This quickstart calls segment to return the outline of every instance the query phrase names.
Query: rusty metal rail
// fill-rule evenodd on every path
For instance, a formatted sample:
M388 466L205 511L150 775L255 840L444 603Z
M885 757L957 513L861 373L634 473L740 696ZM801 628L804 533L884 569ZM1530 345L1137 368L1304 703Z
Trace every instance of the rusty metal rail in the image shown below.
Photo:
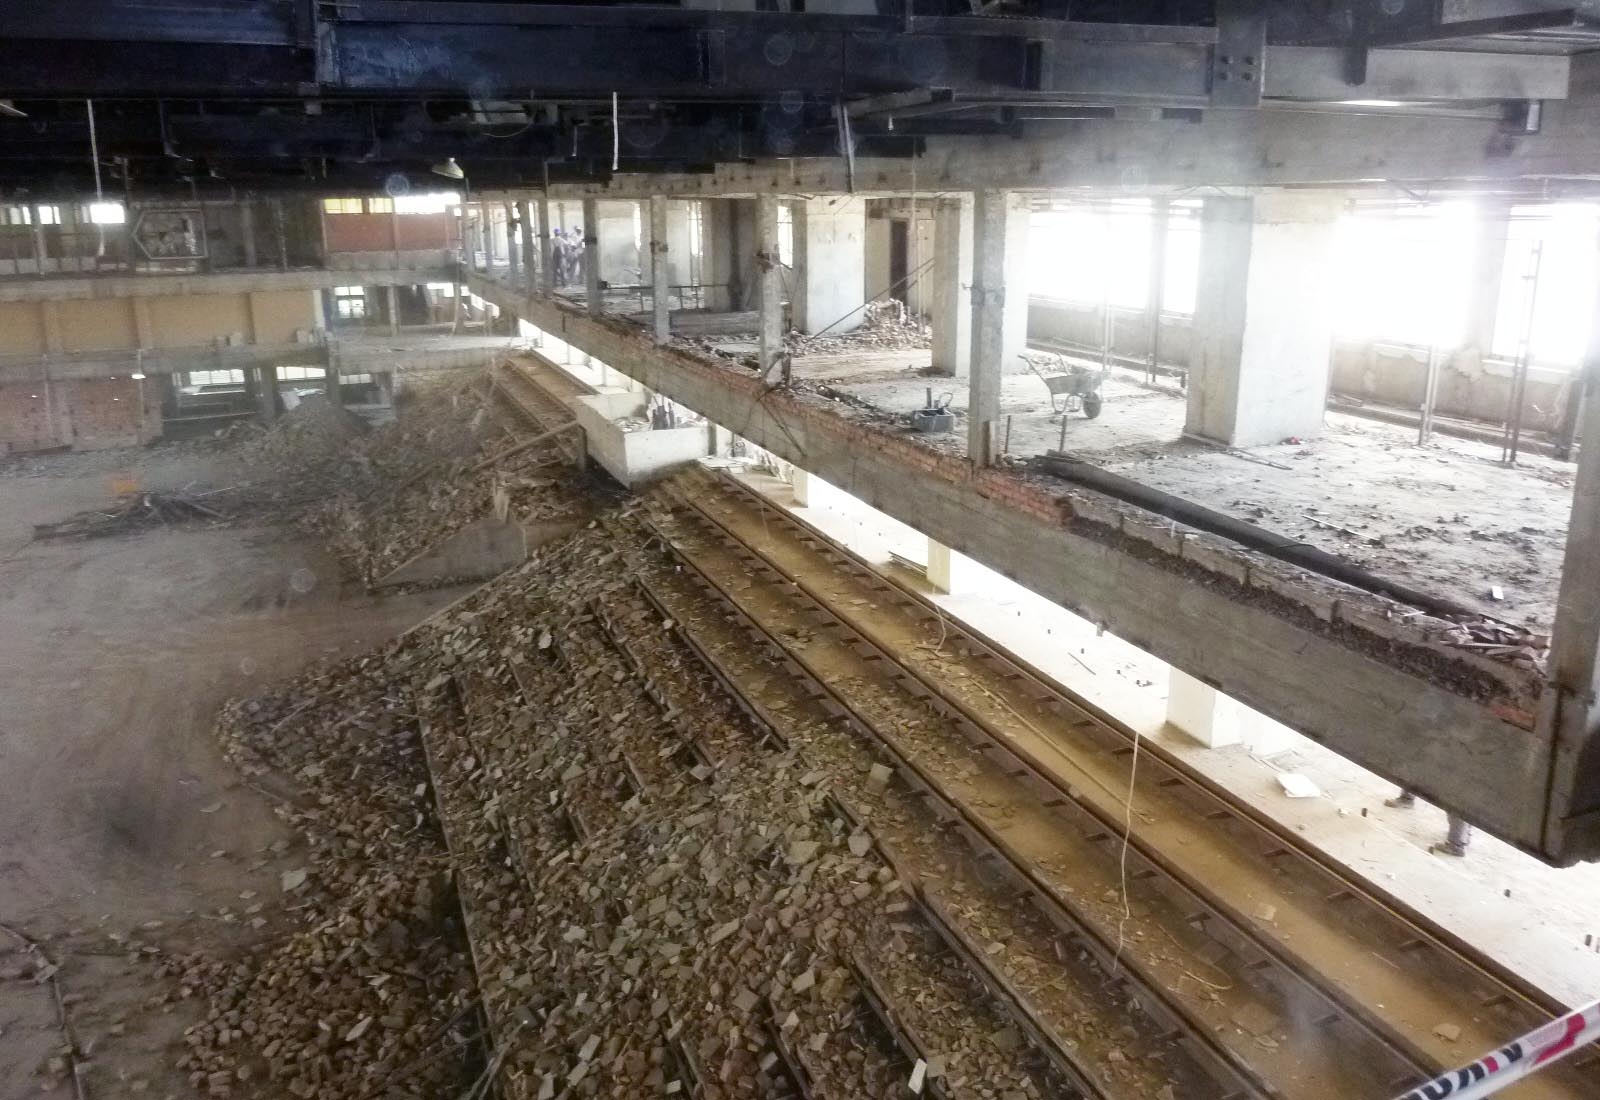
M1442 965L1452 970L1445 985L1462 990L1489 983L1496 991L1476 1007L1494 1011L1494 1024L1518 1025L1563 1015L1569 1008L1372 880L1356 876L1321 848L1147 738L1141 746L1149 784L1174 795L1180 791L1189 798L1185 807L1227 834L1229 844L1251 845L1259 856L1272 864L1275 877L1285 877L1290 859L1315 896L1333 906L1362 910L1360 917L1345 920L1369 931L1374 917L1381 921L1383 939L1403 944L1416 969L1436 973ZM943 612L929 597L880 570L804 519L763 499L757 490L720 471L715 486L763 510L764 521L774 518L831 563L887 595L925 621L938 623L950 643L965 647L969 657L992 667L1022 695L1035 700L1062 716L1063 723L1078 732L1114 734L1120 741L1110 751L1121 753L1141 737L1133 728L1053 679L988 636ZM1047 777L1059 789L1063 782L1053 773Z
M1275 888L1312 892L1344 935L1358 929L1375 954L1375 964L1393 967L1392 954L1410 971L1445 969L1458 998L1451 1006L1456 1014L1470 1013L1487 1035L1510 1034L1553 1013L1560 1007L1364 882L1359 882L1262 815L1244 806L1149 742L1140 794L1153 787L1164 805L1198 820L1219 844L1241 847L1270 872ZM1130 874L1143 883L1158 882L1165 897L1186 906L1209 935L1244 960L1244 970L1300 997L1309 997L1325 1006L1313 1017L1328 1026L1344 1019L1390 1053L1394 1081L1438 1067L1437 1048L1385 1018L1346 976L1316 970L1315 944L1281 942L1244 911L1146 843L1137 823L1129 837ZM1029 784L1044 804L1070 818L1083 835L1108 841L1120 836L1120 826L1058 774L1055 763L993 730L981 715L912 663L891 657L798 576L783 569L715 517L700 498L683 500L683 510L757 568L787 582L785 589L814 604L817 612L853 636L847 640L871 660L887 662L899 684L946 716L976 744L988 744L1016 780ZM724 477L717 483L732 504L760 508L763 526L775 523L804 546L925 621L939 620L947 642L967 649L1004 679L1017 697L1054 711L1086 751L1123 758L1131 754L1134 733L1007 653L981 634L952 622L924 597L891 581L799 519L760 499L751 489ZM1526 1095L1584 1096L1589 1088L1581 1064L1558 1086Z
M1160 1032L1186 1052L1198 1068L1217 1082L1213 1095L1224 1098L1249 1097L1259 1100L1277 1095L1269 1084L1215 1043L1206 1026L1173 1009L1155 983L1133 966L1119 964L1117 948L1076 916L1009 851L1002 840L946 794L924 774L899 746L830 688L818 671L797 657L740 607L736 599L698 566L693 559L658 531L694 585L725 609L727 619L744 632L808 692L827 714L849 727L865 743L879 746L883 758L891 761L911 792L922 800L946 829L963 837L983 863L1007 880L1015 894L1042 913L1066 946L1088 953L1111 988L1125 989ZM1102 1096L1087 1067L1073 1065L1066 1079L1087 1096ZM998 977L993 974L979 974L979 981L992 987ZM1025 1029L1033 1035L1043 1030L1031 1019ZM1071 1063L1061 1043L1051 1043ZM738 690L729 677L723 681Z

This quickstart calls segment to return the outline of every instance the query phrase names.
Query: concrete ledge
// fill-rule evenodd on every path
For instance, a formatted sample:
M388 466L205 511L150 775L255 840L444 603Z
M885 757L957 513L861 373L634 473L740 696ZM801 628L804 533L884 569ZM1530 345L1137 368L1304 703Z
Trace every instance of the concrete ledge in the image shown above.
M1517 846L1558 862L1600 853L1592 838L1570 838L1566 850L1546 851L1543 842L1552 746L1531 732L1524 692L1512 694L1393 616L1401 607L1368 594L1308 578L1305 602L1283 596L1285 577L1275 575L1267 588L1247 584L1260 557L1222 543L1184 548L1181 558L1123 532L1120 515L1143 513L1089 494L1036 484L1007 471L974 468L964 460L851 421L819 399L768 389L752 373L677 349L657 347L625 321L591 318L568 305L519 293L475 275L470 289L649 386L1011 578L1387 778L1458 812Z
M454 267L448 265L412 267L377 267L360 271L320 269L297 269L286 271L246 271L204 274L126 274L95 276L65 276L0 280L0 302L48 301L245 293L255 291L314 289L351 284L353 274L359 274L362 286L413 285L454 280Z

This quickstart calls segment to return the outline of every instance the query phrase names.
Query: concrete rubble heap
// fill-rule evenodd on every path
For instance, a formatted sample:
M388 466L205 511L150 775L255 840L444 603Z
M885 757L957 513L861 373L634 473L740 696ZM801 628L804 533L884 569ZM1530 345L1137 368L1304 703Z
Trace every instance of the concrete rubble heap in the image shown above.
M273 853L303 848L303 858L281 876L284 903L295 919L292 930L234 958L199 955L166 959L161 968L177 981L177 997L204 996L209 1010L204 1023L188 1028L179 1065L206 1095L227 1096L237 1090L281 1097L436 1096L460 1083L463 1071L460 1049L471 1034L472 970L453 901L448 864L436 823L427 812L427 772L413 724L396 710L418 652L400 647L308 675L267 696L225 707L217 728L225 752L246 776L283 776L297 788L277 811L301 837L301 845L278 845ZM265 927L267 916L250 916L252 926Z
M322 538L352 574L369 585L410 558L495 510L498 496L507 516L520 523L568 517L583 510L583 495L572 471L558 465L550 447L530 449L494 465L484 461L516 441L504 434L480 383L446 392L425 394L411 403L397 420L368 433L339 434L318 456L314 448L303 448L273 478L281 481L304 469L321 496L303 517L303 525Z
M220 1094L262 1082L260 1095L434 1095L465 1066L455 1040L470 996L463 948L440 913L454 886L468 934L490 1049L482 1063L506 1096L784 1095L785 1066L797 1065L822 1096L901 1096L912 1072L926 1074L942 1095L1019 1099L1064 1093L1066 1085L966 966L945 947L921 906L931 881L906 881L876 839L880 829L925 848L938 843L869 752L800 721L782 738L762 735L635 585L673 574L643 518L653 496L555 544L383 650L225 710L220 730L229 752L248 773L283 772L302 788L286 817L308 835L307 874L290 885L300 929L240 960L172 964L185 989L205 992L211 1015L192 1031L185 1067ZM1087 1049L1107 1052L1103 1072L1170 1096L1173 1080L1160 1057L1145 1059L1128 1013L1081 1017ZM976 878L941 854L917 858L918 871L947 870L942 904L983 937L995 908ZM866 990L890 1005L900 1031L928 1055L920 1071L868 1007ZM995 943L1009 967L1045 965L1020 943Z

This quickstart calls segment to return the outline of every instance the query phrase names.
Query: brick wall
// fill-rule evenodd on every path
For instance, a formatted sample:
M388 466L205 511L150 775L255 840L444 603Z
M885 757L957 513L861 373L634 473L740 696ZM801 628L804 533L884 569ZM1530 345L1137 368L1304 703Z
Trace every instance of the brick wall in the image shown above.
M142 381L121 375L116 378L17 381L0 383L0 453L17 453L67 446L83 449L144 444L158 437L161 431L160 379L149 378Z

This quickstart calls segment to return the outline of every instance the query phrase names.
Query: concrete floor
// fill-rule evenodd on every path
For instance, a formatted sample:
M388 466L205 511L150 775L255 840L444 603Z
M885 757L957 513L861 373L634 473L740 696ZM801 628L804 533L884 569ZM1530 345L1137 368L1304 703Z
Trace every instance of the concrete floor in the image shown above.
M1382 805L1395 791L1386 781L1280 726L1268 745L1206 749L1166 721L1168 666L1118 638L1098 633L1092 624L957 554L956 593L930 593L951 615L996 639L1069 689L1076 691L1280 822L1308 836L1333 857L1570 1005L1600 996L1600 864L1556 870L1483 833L1475 836L1468 859L1459 860L1429 853L1446 828L1443 811L1423 804L1408 812ZM926 561L925 537L830 486L811 480L811 505L797 512L870 560L888 565L890 550L914 561ZM762 473L746 472L743 477L781 506L795 507L789 485ZM1277 777L1288 771L1308 777L1322 792L1314 798L1288 798Z
M1329 412L1320 438L1236 451L1182 440L1185 400L1178 390L1145 386L1132 372L1114 371L1103 385L1104 409L1095 421L1076 413L1067 418L1064 448L1109 470L1298 539L1378 572L1479 608L1485 613L1545 633L1553 617L1572 495L1574 465L1538 456L1524 456L1514 469L1499 464L1499 447L1443 436L1419 448L1414 430L1335 412ZM858 354L805 357L794 362L795 377L901 416L924 405L926 388L951 393L953 410L966 411L965 379L926 378L927 351L864 351ZM1062 425L1039 378L1028 372L1003 378L1002 413L1010 419L1009 454L1027 457L1063 446ZM960 420L954 433L928 441L941 449L965 453L964 427ZM1497 585L1504 599L1490 596Z
M113 935L184 951L201 944L214 951L276 930L243 927L250 896L275 897L278 873L293 864L294 848L281 858L264 851L274 840L291 839L264 793L245 784L223 759L211 733L215 711L228 696L250 693L317 660L346 656L377 644L461 594L448 590L377 599L342 590L336 565L317 549L271 528L245 526L162 531L81 542L31 542L31 525L106 503L116 481L133 481L145 488L230 484L238 472L221 456L188 447L51 456L0 468L0 692L0 921L41 941L60 970L76 1041L90 1050L85 1086L89 1097L125 1096L140 1079L155 1098L193 1091L172 1063L182 1029L197 1018L190 1004L151 1007L146 999L166 988L149 963L132 961ZM70 1097L70 1083L53 1086L34 1074L60 1043L48 987L17 976L24 959L11 936L0 931L0 1097Z

